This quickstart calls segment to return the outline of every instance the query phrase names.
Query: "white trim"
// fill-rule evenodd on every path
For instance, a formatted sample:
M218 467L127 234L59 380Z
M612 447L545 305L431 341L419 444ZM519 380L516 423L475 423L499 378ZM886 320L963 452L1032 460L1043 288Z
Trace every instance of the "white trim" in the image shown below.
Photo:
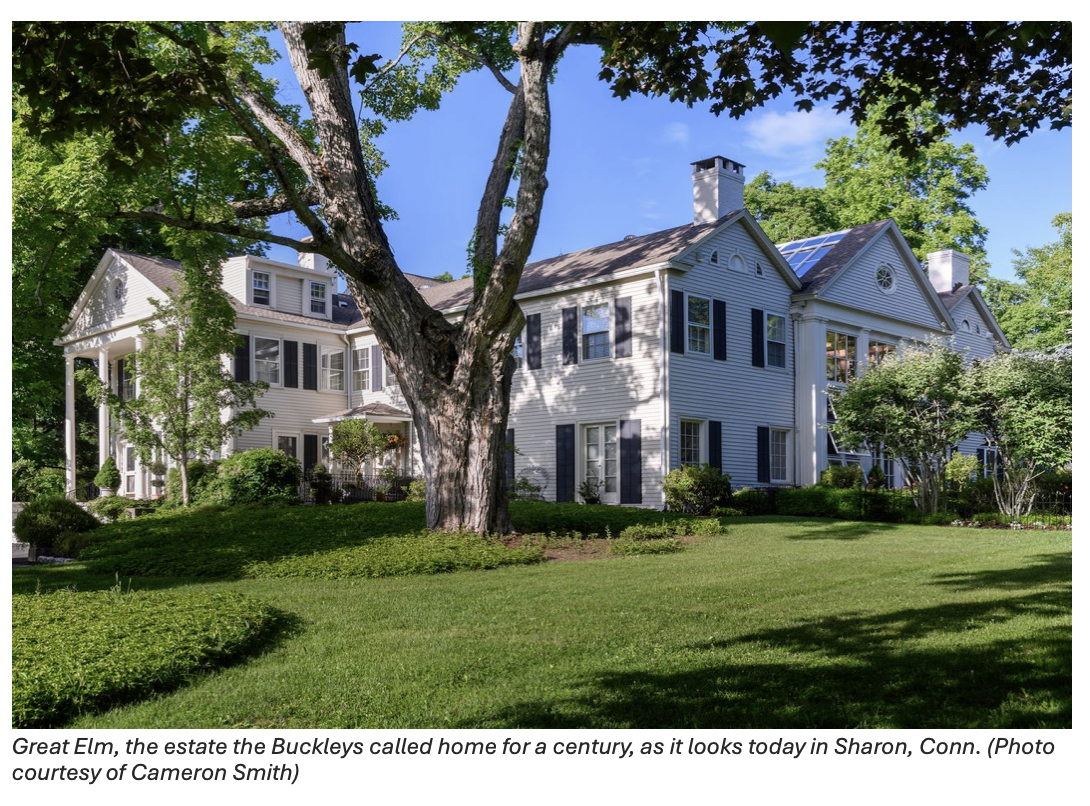
M612 360L614 358L615 344L614 333L615 299L605 299L607 300L589 301L577 305L577 313L578 357L581 364ZM605 318L607 326L605 331L595 331L588 333L584 331L584 311L588 308L605 306L606 310ZM589 335L595 336L605 332L608 342L607 355L590 358L586 356L585 337Z
M685 291L684 295L685 303L685 325L684 342L685 350L684 355L690 355L705 358L711 358L714 350L713 337L713 301L711 297ZM708 320L707 325L691 324L689 317L690 313L689 303L692 297L707 303L707 310ZM696 351L691 349L689 327L706 328L707 333L706 344L707 349L703 351Z
M251 371L250 376L252 380L259 381L264 379L258 377L257 368L258 361L256 340L260 339L277 342L277 374L278 378L276 382L268 381L270 388L282 388L284 384L284 363L283 338L279 336L272 336L250 333L250 355Z
M709 455L707 419L703 417L694 417L679 415L678 420L678 467L693 466L690 462L688 466L683 460L684 423L689 423L698 425L698 451L699 457L695 467L708 462Z
M343 394L346 390L346 376L349 372L345 358L345 351L343 347L329 347L319 344L318 349L319 390L325 392L332 392L338 394ZM342 381L340 390L327 385L327 371L324 359L327 355L332 356L340 353L342 357L341 377ZM328 371L332 372L332 366Z
M615 419L589 420L577 423L577 454L576 483L575 496L579 498L579 487L587 480L586 473L586 467L588 460L586 454L586 432L588 428L596 427L600 428L613 427L615 431L615 437L616 455L614 460L616 464L615 478L617 487L616 491L611 493L606 491L604 485L600 489L601 503L619 504L622 473L620 456L621 450L621 439L620 418ZM604 431L600 436L598 445L603 453L597 462L604 472L605 452ZM604 481L604 474L598 478Z
M276 274L270 270L260 269L254 269L248 265L246 279L247 283L246 296L246 303L257 308L272 310L276 310ZM254 300L254 274L263 274L267 276L268 280L268 288L267 290L269 298L268 303L259 303Z
M279 439L282 437L291 438L295 438L295 452L294 457L301 463L303 458L299 455L302 451L302 432L293 430L283 429L272 429L272 448L279 450Z

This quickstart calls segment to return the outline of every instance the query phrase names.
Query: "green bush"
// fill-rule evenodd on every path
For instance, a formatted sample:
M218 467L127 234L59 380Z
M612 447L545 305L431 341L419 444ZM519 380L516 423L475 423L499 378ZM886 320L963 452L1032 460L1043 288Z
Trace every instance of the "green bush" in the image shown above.
M98 528L100 524L97 519L74 502L62 497L38 498L27 504L14 521L13 530L19 541L36 546L40 553L47 553L52 550L54 541L66 532L86 532Z
M206 495L206 490L216 482L219 461L215 460L204 461L195 459L188 461L187 470L190 498L191 503L200 502ZM181 474L179 468L174 467L167 470L165 501L166 505L171 507L182 506Z
M200 671L219 666L257 647L276 627L281 617L268 606L233 593L122 593L118 589L106 592L82 593L62 591L46 595L12 596L12 726L18 728L56 727L83 713L95 712L185 683Z
M863 488L864 479L863 472L859 465L831 465L822 472L820 481L821 485L837 489Z
M728 530L713 518L682 518L655 524L636 524L625 527L620 533L619 538L626 540L651 540L689 535L698 536L712 536L726 534Z
M765 490L750 488L742 488L732 494L730 506L735 509L740 510L743 514L751 516L776 514L774 501Z
M12 465L11 472L13 501L28 502L40 497L64 497L67 489L65 474L63 468L45 467L38 467L25 460L19 460Z
M707 514L713 507L729 505L731 496L730 476L706 463L700 466L686 466L673 470L663 479L663 483L667 509L691 514L702 515Z
M203 493L199 500L233 506L248 503L268 504L275 503L299 503L298 489L302 478L302 469L297 459L271 447L267 447L236 453L220 462L216 479Z
M1038 496L1045 505L1050 505L1058 501L1065 500L1069 504L1072 491L1073 480L1071 471L1060 471L1042 474L1033 482Z
M121 476L113 456L109 455L94 478L94 484L101 489L109 489L116 490L120 487L121 481Z
M710 514L714 517L718 518L729 517L738 517L743 516L747 513L740 509L732 507L714 507Z
M658 523L689 519L683 514L631 507L606 505L588 505L542 501L520 501L510 509L514 530L523 534L548 533L566 534L575 533L585 538L619 534L625 527L636 524Z
M319 463L314 466L311 472L311 491L316 505L328 504L340 501L341 491L334 488L333 477L324 464Z
M414 502L424 502L426 499L426 480L422 478L412 480L409 484L408 489L407 500Z
M878 462L875 462L867 473L866 477L868 486L872 489L880 489L884 488L887 482L887 477Z
M104 496L88 502L88 509L101 520L105 522L114 522L124 517L126 510L132 508L149 508L156 509L161 505L161 501L157 499L130 499L123 496Z
M678 539L672 538L630 540L621 538L609 541L609 549L611 553L631 556L636 555L671 553L682 551L684 547Z

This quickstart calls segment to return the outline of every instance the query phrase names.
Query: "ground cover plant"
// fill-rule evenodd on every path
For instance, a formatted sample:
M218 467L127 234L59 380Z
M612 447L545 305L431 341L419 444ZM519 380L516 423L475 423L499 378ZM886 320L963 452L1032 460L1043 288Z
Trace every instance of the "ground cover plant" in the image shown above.
M727 535L688 542L685 552L588 562L538 563L489 571L378 579L220 579L135 578L134 587L193 586L207 592L239 592L293 615L300 627L261 655L156 698L73 720L68 726L121 728L582 727L608 728L1071 727L1071 533L996 531L780 517L732 517ZM92 574L85 563L16 571L13 581L20 591L70 586L83 590L114 585L113 574ZM374 518L392 518L408 505L373 505ZM312 543L329 523L317 521L295 539ZM662 513L628 512L617 517L663 523Z
M13 596L12 691L12 725L19 728L57 726L80 714L89 713L173 687L201 672L224 664L257 647L272 634L280 618L268 604L230 592L123 592L119 589L81 593L65 590L49 593Z

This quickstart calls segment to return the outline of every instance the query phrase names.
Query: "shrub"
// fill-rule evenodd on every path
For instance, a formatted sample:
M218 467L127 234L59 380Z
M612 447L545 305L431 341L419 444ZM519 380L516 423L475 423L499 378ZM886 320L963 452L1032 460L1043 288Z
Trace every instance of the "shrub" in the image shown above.
M644 540L630 540L622 538L609 541L609 549L611 553L631 556L635 555L672 553L682 551L684 547L677 538L668 538Z
M508 496L510 500L539 500L541 497L542 486L532 483L529 478L520 475L515 481L513 485L509 487Z
M64 470L60 468L48 467L37 467L25 460L19 460L12 465L11 472L13 501L19 501L28 502L40 497L64 497L67 488Z
M232 506L247 503L297 503L299 499L298 490L302 475L301 466L297 459L271 447L265 447L237 453L220 462L215 483L205 490L200 500Z
M880 489L884 488L887 482L887 478L879 463L876 462L869 470L866 477L868 486L873 489Z
M22 728L58 726L81 713L94 712L184 683L197 671L219 666L259 645L276 627L281 616L266 605L231 593L122 593L118 589L108 592L80 593L64 591L46 595L12 596L12 726Z
M42 553L47 553L52 550L54 541L66 532L84 532L96 529L100 522L74 502L62 497L48 497L37 499L27 504L14 521L13 530L19 541L33 545Z
M334 488L333 477L324 464L319 463L312 468L311 491L316 504L329 504L340 500L341 491Z
M109 489L116 490L120 487L121 481L121 476L113 456L109 455L94 478L95 485L102 489Z
M699 519L683 518L656 524L635 524L624 528L619 535L619 539L636 541L645 540L653 540L687 535L702 536L711 536L724 534L728 531L714 518Z
M416 502L422 502L426 500L426 479L415 479L408 484L408 494L406 500Z
M88 502L88 509L101 520L112 523L122 518L126 510L132 508L157 508L161 505L161 501L155 499L151 500L131 499L121 496L104 496Z
M604 486L603 482L595 478L585 480L579 485L578 492L580 496L586 504L601 504L601 496Z
M820 483L824 486L839 489L849 489L863 486L863 471L859 465L830 465L821 475Z
M667 509L700 515L707 514L713 507L729 505L731 494L730 477L706 463L700 466L687 466L671 471L663 481Z
M190 499L191 503L201 501L207 493L208 488L216 482L219 461L213 460L206 461L198 460L190 460L187 465ZM175 466L167 472L165 501L168 506L182 506L181 476L180 470Z
M746 516L775 514L776 511L773 498L766 491L752 488L742 488L741 490L734 492L731 498L731 507L741 511Z
M732 507L714 507L710 513L714 518L733 517L738 517L743 516L747 513L740 509Z

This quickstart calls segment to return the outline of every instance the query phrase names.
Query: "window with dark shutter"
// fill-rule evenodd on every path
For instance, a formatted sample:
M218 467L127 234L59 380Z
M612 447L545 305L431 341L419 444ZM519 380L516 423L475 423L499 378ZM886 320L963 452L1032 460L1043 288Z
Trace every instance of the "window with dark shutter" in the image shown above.
M721 300L712 300L713 358L718 361L725 361L727 357L726 318L726 303Z
M771 483L770 443L770 428L758 426L757 429L757 477L759 483Z
M630 297L625 297L614 300L614 318L615 342L614 353L616 358L630 357L632 353L632 306Z
M318 390L318 359L317 344L303 343L303 388L306 390Z
M318 436L314 434L303 434L303 470L307 472L311 471L318 462Z
M564 365L578 364L578 307L562 309L562 352Z
M542 365L541 342L541 316L539 312L526 316L526 364L529 370L535 370L540 369Z
M515 433L514 429L507 429L505 441L505 472L508 491L513 490L515 483Z
M240 335L241 343L235 348L234 357L234 363L235 379L238 381L250 381L250 336Z
M751 309L751 360L754 367L765 367L765 322L763 310L757 309Z
M685 304L684 293L673 289L670 293L670 352L681 354L685 353Z
M619 424L620 428L620 445L619 449L620 467L620 504L642 504L642 445L641 420L621 420Z
M575 424L570 424L556 426L556 502L573 502L575 498L576 454L575 445Z
M372 384L370 389L374 392L380 392L384 387L384 370L382 356L382 351L380 345L376 344L371 346L371 378Z
M722 425L721 421L708 421L708 433L709 437L708 448L708 464L722 472Z
M299 383L298 370L298 342L285 340L283 343L284 379L284 386L291 388L298 388Z

